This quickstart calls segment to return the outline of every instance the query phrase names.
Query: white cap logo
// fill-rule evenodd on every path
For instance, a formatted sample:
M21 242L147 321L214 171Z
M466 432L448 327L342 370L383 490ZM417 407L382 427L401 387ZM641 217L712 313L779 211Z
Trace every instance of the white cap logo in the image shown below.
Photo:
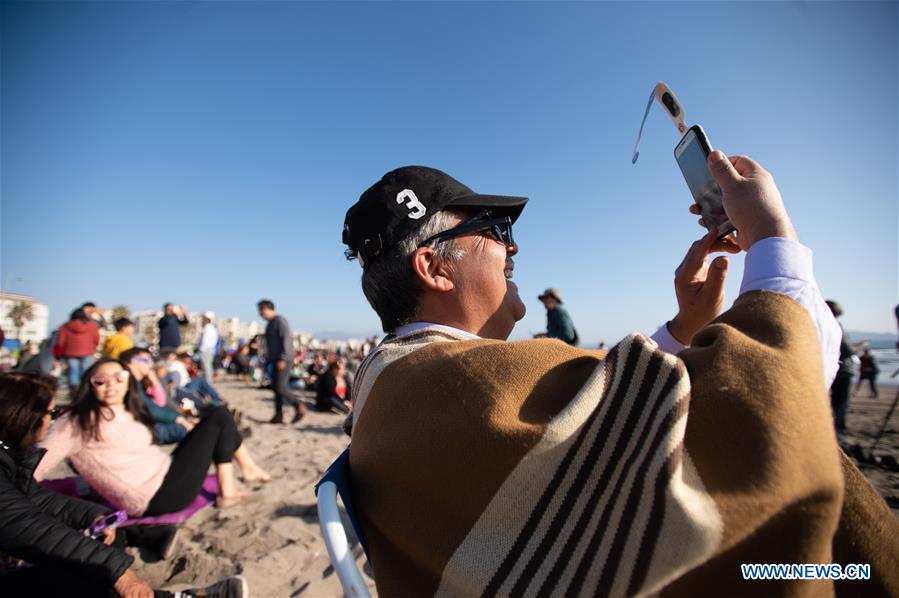
M409 211L408 217L411 219L416 220L424 216L426 212L426 208L418 199L414 192L409 189L404 189L397 194L396 201L399 204L405 204L405 206Z

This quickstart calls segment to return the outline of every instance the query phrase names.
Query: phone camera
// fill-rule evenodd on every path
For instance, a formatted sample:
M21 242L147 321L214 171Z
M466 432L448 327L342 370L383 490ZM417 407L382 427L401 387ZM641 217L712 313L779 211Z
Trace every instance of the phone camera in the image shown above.
M662 96L662 104L666 107L673 117L678 117L680 113L680 108L674 100L670 93L666 92Z

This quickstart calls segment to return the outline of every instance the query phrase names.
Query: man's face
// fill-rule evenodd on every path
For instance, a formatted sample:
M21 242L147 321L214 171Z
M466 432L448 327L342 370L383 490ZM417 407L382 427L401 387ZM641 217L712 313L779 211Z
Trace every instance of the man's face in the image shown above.
M167 305L164 307L164 311L165 315L172 315L174 312L174 307L171 305Z
M456 246L466 252L460 260L450 266L455 289L466 313L472 316L472 320L482 324L476 332L479 336L505 340L510 335L515 323L524 317L526 308L519 295L517 285L510 280L514 264L512 258L517 252L517 246L508 248L490 235L476 233L455 238Z
M266 320L271 320L274 316L275 312L273 309L266 307L262 307L258 310L261 317Z

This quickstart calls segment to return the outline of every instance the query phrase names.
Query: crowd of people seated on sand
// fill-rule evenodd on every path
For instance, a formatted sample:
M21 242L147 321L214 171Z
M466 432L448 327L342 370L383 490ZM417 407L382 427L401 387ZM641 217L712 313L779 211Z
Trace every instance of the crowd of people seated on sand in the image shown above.
M101 341L101 329L109 327L90 302L79 307L42 347L44 354L30 356L31 369L0 374L0 568L0 588L52 594L75 589L86 595L164 596L170 593L154 590L131 569L133 559L123 548L134 545L168 559L173 554L178 526L156 523L188 509L214 477L217 507L227 508L272 479L254 460L239 428L241 413L229 408L214 385L229 372L246 383L263 387L270 383L270 364L266 364L264 339L254 338L229 350L219 341L214 353L204 355L203 346L211 347L213 314L206 312L196 352L186 351L167 321L185 322L184 310L167 304L160 325L160 348L135 345L135 323L123 316L113 321L114 332ZM291 365L292 387L315 392L315 409L348 413L352 375L347 364L357 365L372 343L353 351L344 348L334 351L300 347ZM246 581L239 577L226 578L208 588L185 591L182 595L239 596L246 592ZM150 523L107 528L94 538L82 532L118 511L120 517ZM65 460L79 476L75 491L47 480ZM67 382L68 394L58 385Z

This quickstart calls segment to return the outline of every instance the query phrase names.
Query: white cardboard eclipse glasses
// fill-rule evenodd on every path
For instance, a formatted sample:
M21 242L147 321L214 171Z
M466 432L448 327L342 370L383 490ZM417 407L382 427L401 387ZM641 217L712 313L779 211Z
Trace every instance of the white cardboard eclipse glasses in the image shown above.
M654 99L658 101L663 107L681 134L684 134L689 127L685 121L683 107L673 92L663 81L659 81L653 89L649 98L640 127L634 149L632 159L632 164L635 164L639 156L638 149L644 126Z

